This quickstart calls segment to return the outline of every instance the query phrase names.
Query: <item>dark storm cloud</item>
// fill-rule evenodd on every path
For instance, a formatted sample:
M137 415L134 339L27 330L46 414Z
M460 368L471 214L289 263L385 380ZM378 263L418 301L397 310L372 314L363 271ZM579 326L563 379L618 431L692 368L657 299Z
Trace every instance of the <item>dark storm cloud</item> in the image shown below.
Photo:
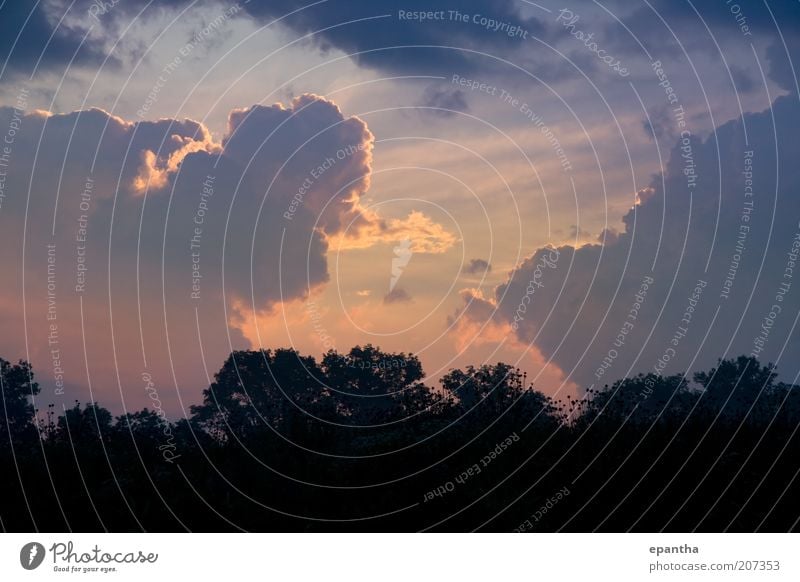
M322 50L334 48L350 53L362 53L353 57L361 66L400 73L417 73L458 70L464 72L495 66L497 61L458 50L459 47L505 57L532 42L521 37L544 34L544 26L536 18L522 18L514 0L500 0L495 2L446 0L433 4L419 0L390 0L378 3L361 0L331 0L310 6L306 0L278 0L267 2L250 1L239 5L257 22L264 24L280 18L282 25L301 35L315 33L311 41ZM167 8L173 9L205 7L209 2L195 4L185 0L176 0L151 4L142 0L127 0L116 3L83 0L73 3L54 1L32 5L20 2L6 2L0 12L0 54L11 55L9 66L17 70L27 70L41 57L45 65L65 64L76 54L75 64L102 62L104 51L95 43L86 43L79 49L83 36L90 27L113 29L113 24L136 17L144 7L143 19ZM406 13L436 11L443 19L426 21L400 16ZM450 18L451 9L467 16L467 22ZM71 26L57 24L64 16ZM13 43L19 31L23 31L17 46ZM54 31L53 38L45 51L45 43ZM455 49L435 48L431 46L458 47ZM235 3L215 2L227 6Z
M349 54L358 65L391 74L480 74L486 76L504 72L506 67L496 59L505 59L534 72L544 80L553 81L574 75L573 68L535 39L556 43L556 26L548 14L512 0L500 0L490 3L480 0L444 0L433 5L421 0L389 0L379 3L362 0L330 0L314 3L299 0L255 1L245 2L173 0L154 3L143 0L107 1L95 0L50 0L31 9L7 3L0 12L3 52L10 56L9 70L27 72L41 56L42 66L99 65L125 28L136 18L140 24L153 22L167 11L186 10L187 15L209 10L236 9L231 14L237 18L250 18L258 25L268 25L279 19L278 27L291 31L294 38L308 36L307 43L322 51L336 49ZM106 64L116 65L142 50L135 37L128 35ZM579 66L595 67L584 55L575 54ZM11 52L11 46L20 29L24 32L17 47ZM435 13L436 18L421 20L414 13Z
M653 0L648 4L638 3L632 8L630 2L618 1L608 3L609 8L623 24L612 21L604 26L609 44L634 54L642 54L640 43L651 53L654 59L683 58L684 49L691 56L699 54L718 55L719 49L715 44L715 40L725 53L725 43L738 38L745 49L752 42L756 48L767 47L768 76L785 90L796 91L796 84L790 63L796 64L800 58L800 3L795 0L774 0L767 3L717 0L703 0L690 3L670 0ZM745 92L751 90L751 81L760 85L760 78L752 79L731 67L736 89Z
M46 10L47 4L43 2L16 2L3 2L0 6L0 65L5 73L12 72L32 74L36 66L47 69L65 65L71 61L74 65L97 64L101 63L104 57L103 51L98 49L96 44L82 41L86 32L57 25L61 16L57 14L51 14Z
M786 32L800 32L800 13L797 0L770 0L767 4L760 2L704 0L694 1L691 6L686 2L677 2L673 0L651 0L649 3L652 9L643 3L637 9L633 18L657 18L656 13L669 23L692 22L702 26L701 18L715 33L723 31L714 30L714 26L721 25L744 34L748 31L752 34L776 31L776 25ZM630 6L630 2L619 2L619 6Z
M181 0L38 0L30 2L12 1L0 2L0 61L3 75L17 73L31 75L37 70L62 72L65 67L88 66L120 66L124 60L119 54L144 49L130 33L120 39L121 32L135 18L139 24L145 24L155 17L162 16L165 10L189 9L189 11L202 9L211 4L219 4L228 8L239 6L236 2ZM109 54L110 47L118 41L113 54ZM231 15L243 12L239 7Z
M314 42L322 49L333 47L348 53L363 53L354 57L357 63L366 67L399 73L439 73L457 70L465 73L482 68L497 67L496 60L452 49L428 47L448 46L506 56L523 47L532 50L530 36L544 34L544 25L535 18L522 18L518 8L520 4L512 0L500 0L489 3L481 0L445 0L434 3L422 0L388 0L378 3L366 0L332 0L295 13L281 22L301 35L321 31L314 36ZM272 2L250 2L245 9L259 20L266 21L281 17L308 5L304 0L279 0ZM406 13L434 11L442 15L443 19L422 22L400 16L400 11ZM506 26L493 30L479 23L482 16ZM467 22L451 20L449 11L457 11L469 17ZM509 34L513 26L520 27L515 36ZM521 37L527 32L528 40ZM477 15L479 22L472 22Z

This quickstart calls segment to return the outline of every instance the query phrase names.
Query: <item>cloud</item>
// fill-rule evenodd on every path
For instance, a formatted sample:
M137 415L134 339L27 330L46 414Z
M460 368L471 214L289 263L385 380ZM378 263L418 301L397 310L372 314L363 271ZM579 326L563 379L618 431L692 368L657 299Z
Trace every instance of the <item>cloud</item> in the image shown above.
M25 29L24 41L8 65L16 72L27 73L41 55L40 68L62 73L67 66L95 70L100 65L127 76L127 70L141 61L147 68L154 53L149 51L167 28L170 32L161 42L183 41L188 34L196 46L187 59L198 63L224 49L222 44L234 30L222 28L221 23L237 19L245 28L270 26L266 34L273 40L291 35L292 45L325 56L332 51L346 53L357 66L392 75L469 75L489 81L522 66L548 83L574 78L576 66L588 71L597 69L597 59L583 51L566 50L571 63L546 46L559 42L551 13L514 0L498 0L489 4L481 0L445 0L434 7L420 0L388 0L377 6L367 0L333 1L309 3L298 0L246 2L171 0L155 3L145 0L127 0L115 3L92 0L45 0L35 7L37 19ZM9 22L7 38L13 39L28 13L23 9L15 10ZM463 105L457 93L441 96L459 107ZM437 20L416 18L414 13L437 14ZM511 78L505 78L506 85L517 84ZM201 33L212 27L214 36ZM201 34L201 44L193 41Z
M143 149L139 154L141 162L136 176L133 180L132 188L135 193L144 194L148 189L157 190L164 188L169 183L170 175L175 174L188 154L197 152L218 153L222 152L220 146L214 143L208 130L204 127L199 127L196 134L191 137L183 137L178 134L172 134L169 139L175 146L174 150L165 155L159 156L153 151L148 149Z
M798 73L800 70L800 39L797 34L785 37L786 46L784 46L784 42L776 40L767 48L766 57L769 65L768 70L770 78L774 81L783 89L796 94L798 91Z
M494 322L497 305L492 298L486 298L481 290L477 288L465 288L459 291L459 295L463 301L463 305L457 309L453 315L448 316L447 321L448 328L452 328L459 325L462 319L469 322L485 322L490 324Z
M396 287L393 289L383 297L383 303L387 305L398 303L410 303L413 299L404 288Z
M649 14L651 18L657 18L656 13L673 25L683 23L694 23L702 26L702 22L712 27L716 25L736 25L736 13L731 10L731 5L708 2L701 2L694 5L697 13L691 9L687 10L682 6L668 0L655 0L649 3L652 8L638 8L639 16L643 18L645 14ZM775 32L777 24L783 30L787 32L796 32L800 30L800 16L796 9L796 2L792 0L775 0L769 4L770 10L762 10L757 6L747 6L743 4L737 7L750 31ZM620 4L629 5L620 1Z
M235 17L248 16L262 25L280 19L281 26L299 36L311 35L309 41L322 51L337 49L346 53L356 53L353 58L360 66L394 72L459 71L489 70L497 62L478 55L478 51L494 55L524 54L522 33L543 35L546 27L536 18L522 16L517 3L512 0L500 0L492 3L491 10L484 2L477 0L460 1L446 0L435 7L421 0L388 0L379 5L363 0L309 4L300 0L278 0L269 2L241 2ZM210 4L230 8L229 2L203 3L199 8L188 0L170 0L158 3L157 10L145 0L126 0L98 10L102 4L92 0L50 0L37 3L32 7L18 3L5 3L0 11L0 33L5 54L14 54L10 64L16 68L27 70L40 56L45 64L66 66L74 55L78 58L73 64L94 64L103 61L108 43L103 41L114 37L135 17L145 22L163 13L164 8L176 11L188 8L191 13L206 9ZM433 12L445 15L445 20L423 21L400 14ZM467 16L467 22L450 17L450 10ZM20 42L13 46L19 30L23 32ZM91 42L83 42L86 35L90 35ZM52 36L48 47L43 43Z
M612 227L610 227L603 230L600 235L597 236L596 242L603 244L612 244L617 243L620 235L619 231Z
M743 93L748 93L753 91L759 87L758 81L752 76L748 70L731 64L730 68L730 72L733 79L736 91Z
M88 393L55 394L51 346L58 347L57 357L71 386L95 386L103 399L124 397L131 407L144 405L146 396L137 383L144 369L158 382L165 409L177 411L179 390L194 392L209 381L205 371L214 369L230 350L251 345L245 322L286 302L301 302L327 282L329 241L341 239L360 249L400 236L416 241L416 252L439 252L454 237L420 212L388 220L361 207L360 199L369 189L373 136L362 120L344 115L333 102L314 95L302 95L287 105L255 106L230 112L227 135L217 144L203 125L191 120L128 121L98 109L59 114L0 107L0 133L14 127L14 139L1 162L0 257L10 266L0 295L1 353L7 358L24 357L36 364L46 402L89 398ZM58 336L56 344L48 344L51 332ZM29 353L20 338L28 336Z
M451 118L458 112L467 112L469 108L464 92L458 89L442 88L431 86L426 89L422 97L420 105L425 108L420 113L446 118Z
M629 375L629 370L670 372L708 367L719 357L755 353L765 361L778 359L788 338L788 344L779 365L786 377L792 379L800 364L786 355L798 352L796 334L789 336L800 304L800 290L793 281L800 242L800 200L795 194L800 186L800 171L796 163L800 150L795 134L800 130L800 104L795 96L779 97L771 109L725 123L705 139L694 137L675 143L663 176L657 176L624 218L624 232L608 231L604 244L558 247L556 256L550 248L540 248L513 270L488 300L469 292L462 315L477 322L490 320L493 325L511 325L520 342L533 342L547 359L552 358L570 379L586 387Z
M357 206L358 216L353 222L351 227L329 238L331 247L337 251L369 248L375 245L409 240L411 244L410 249L412 253L442 254L454 245L457 237L441 225L419 211L412 211L405 219L382 219L373 211Z
M569 226L568 236L570 240L592 239L593 238L591 233L581 228L577 225L573 225L575 224Z
M477 274L482 274L491 272L491 266L486 260L480 259L471 259L467 266L463 268L465 273L474 275Z
M85 31L79 31L63 24L59 25L60 18L57 12L56 2L3 2L0 6L0 54L4 55L0 71L22 72L28 75L32 74L35 67L51 69L69 64L75 65L99 65L105 57L104 50L97 44L84 41ZM111 63L117 62L112 58ZM86 20L86 11L83 15Z
M760 76L748 74L734 62L751 57L750 49L739 53L741 48L747 48L752 43L759 52L764 51L768 64L768 77L783 89L792 92L798 91L792 68L800 56L800 14L796 0L772 0L769 5L726 2L694 2L691 7L668 0L654 0L645 5L636 5L620 0L613 0L608 7L624 23L625 29L617 21L610 21L604 26L609 45L637 54L641 51L640 43L652 54L663 60L674 59L684 65L688 65L684 51L697 65L696 57L701 54L712 58L715 66L723 66L719 53L725 55L736 90L747 94L761 84ZM749 70L757 71L758 67L754 62Z
M497 305L492 297L486 298L480 289L466 288L459 292L462 302L461 306L447 318L448 332L453 340L461 358L468 362L501 360L530 371L530 376L534 381L536 388L565 399L566 395L577 396L579 388L575 383L566 379L564 373L555 362L546 358L535 344L520 340L514 332L511 325L500 317L496 317Z
M642 122L643 127L647 135L658 140L674 141L676 134L672 114L668 106L664 105L657 106L648 110L647 115Z
M353 58L360 66L398 73L414 73L489 70L496 67L497 61L478 55L475 50L493 55L505 55L526 49L531 41L520 38L522 32L542 35L546 28L537 18L521 16L518 3L508 0L494 1L490 7L481 0L445 0L434 7L422 0L389 0L378 4L362 0L343 2L328 2L304 9L307 4L299 0L280 0L267 3L250 3L245 7L251 15L264 22L296 12L280 22L302 36L314 32L313 41L321 50L335 48L349 54L358 53ZM433 11L443 15L443 20L422 21L400 14L429 13ZM450 18L450 10L467 16L467 22ZM481 23L480 16L498 23L498 30ZM519 28L519 33L511 34L513 25ZM479 22L471 21L477 15Z

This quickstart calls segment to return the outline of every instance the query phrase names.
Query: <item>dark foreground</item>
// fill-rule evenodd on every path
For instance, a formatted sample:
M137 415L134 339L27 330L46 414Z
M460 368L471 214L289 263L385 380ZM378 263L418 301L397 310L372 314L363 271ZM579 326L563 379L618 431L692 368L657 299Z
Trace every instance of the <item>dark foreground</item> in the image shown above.
M0 435L0 523L4 531L472 531L784 531L797 529L800 515L800 437L800 387L779 383L772 368L748 357L721 362L717 368L688 379L650 375L620 381L578 402L553 400L534 390L516 370L502 364L452 371L438 387L425 386L419 360L407 354L386 354L368 345L344 355L331 352L319 362L290 350L233 353L188 419L168 424L158 413L147 410L116 418L98 405L76 406L60 416L31 396L38 393L29 364L2 362L3 420Z

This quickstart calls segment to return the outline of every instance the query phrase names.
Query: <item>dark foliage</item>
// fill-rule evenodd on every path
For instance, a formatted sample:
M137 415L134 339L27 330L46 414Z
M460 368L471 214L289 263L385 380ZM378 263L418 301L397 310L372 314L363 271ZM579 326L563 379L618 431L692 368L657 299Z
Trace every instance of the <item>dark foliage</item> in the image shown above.
M555 400L533 389L518 369L502 364L450 371L436 386L426 385L419 359L407 353L385 353L368 344L344 354L329 351L320 362L291 350L233 352L188 418L169 423L160 411L144 410L115 418L97 403L76 405L57 414L52 404L37 411L39 389L29 364L0 361L3 406L0 436L0 524L5 531L236 531L395 531L399 530L578 531L784 531L797 528L800 460L797 429L800 424L800 388L777 381L775 370L751 358L721 361L716 368L693 377L640 375L588 393L581 400Z

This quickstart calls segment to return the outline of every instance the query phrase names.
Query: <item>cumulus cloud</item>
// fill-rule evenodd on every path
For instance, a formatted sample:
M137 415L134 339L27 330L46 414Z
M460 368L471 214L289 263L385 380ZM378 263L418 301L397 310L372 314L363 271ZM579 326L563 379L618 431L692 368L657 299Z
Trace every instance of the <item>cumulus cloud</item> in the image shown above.
M333 102L314 95L302 95L288 105L256 106L231 112L226 136L216 144L203 124L189 120L127 121L96 108L62 115L0 107L0 128L15 128L13 141L2 161L2 203L0 207L0 256L10 266L0 298L0 318L5 330L0 346L3 357L26 357L36 364L47 401L58 401L52 362L57 360L67 381L75 386L94 385L105 399L118 388L133 408L145 403L138 377L146 369L161 386L164 406L176 410L181 389L194 394L230 349L248 346L243 322L284 302L301 301L329 280L327 257L330 240L343 240L354 249L398 238L416 240L415 253L438 252L454 240L451 234L419 212L388 221L361 206L360 199L369 189L373 136L362 119L345 116ZM27 333L29 352L22 348Z
M797 353L797 336L790 334L800 305L800 290L793 282L800 239L800 200L796 195L800 180L796 162L800 149L794 136L800 129L800 105L796 96L778 97L770 110L748 114L720 126L706 139L692 137L676 142L663 176L656 177L624 218L624 232L606 231L605 243L563 247L539 249L509 274L489 298L466 292L460 316L477 321L489 320L494 325L511 325L519 341L535 343L546 358L552 358L570 379L585 387L624 377L631 370L668 372L709 367L720 357L754 353L764 361L780 359L780 368L791 379L800 365L785 355Z

